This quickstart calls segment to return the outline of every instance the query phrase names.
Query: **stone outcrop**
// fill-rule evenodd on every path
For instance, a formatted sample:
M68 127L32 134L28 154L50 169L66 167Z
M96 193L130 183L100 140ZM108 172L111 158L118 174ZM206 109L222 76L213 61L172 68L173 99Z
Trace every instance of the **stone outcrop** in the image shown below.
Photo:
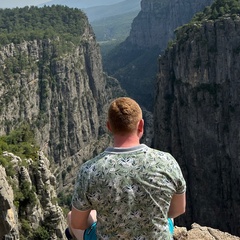
M62 210L57 203L56 184L56 178L50 171L50 163L43 153L39 151L39 158L37 163L29 159L22 160L22 159L8 152L4 152L4 156L9 158L10 162L13 166L15 173L14 177L7 176L4 168L0 164L0 179L1 183L0 196L1 212L0 223L0 239L20 239L22 235L29 238L27 239L36 239L37 235L34 235L41 229L47 231L51 239L65 239L64 231L66 227L66 221Z
M0 222L0 239L4 239L5 236L8 239L19 239L18 221L18 217L14 203L13 205L14 196L12 188L9 184L7 180L7 176L4 168L0 165L0 207L1 211Z
M239 192L240 176L240 163L239 159L240 133L239 127L240 111L239 99L240 91L239 71L240 67L239 41L240 37L240 16L225 16L218 19L192 23L184 27L180 33L178 40L169 48L159 60L159 70L154 118L154 127L155 131L154 146L165 151L170 151L180 164L187 182L187 210L185 215L179 219L177 223L190 226L193 221L205 226L210 226L240 236L240 196Z
M231 235L228 233L220 231L220 230L207 227L203 227L195 223L193 225L192 223L191 229L187 231L187 229L182 227L175 227L174 232L174 240L239 240L240 238L236 236Z

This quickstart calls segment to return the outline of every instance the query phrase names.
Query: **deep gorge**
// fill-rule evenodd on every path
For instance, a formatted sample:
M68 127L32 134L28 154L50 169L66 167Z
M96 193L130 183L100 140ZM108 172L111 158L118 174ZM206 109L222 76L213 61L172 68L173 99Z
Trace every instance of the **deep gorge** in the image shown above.
M29 126L34 132L35 140L41 151L33 162L22 160L18 157L5 152L1 144L0 152L5 158L1 162L1 184L6 187L0 189L2 215L0 219L0 238L4 236L17 240L29 226L43 233L47 228L53 239L62 238L65 225L64 213L59 206L58 198L68 199L60 204L66 205L70 198L76 170L80 164L101 151L110 144L111 140L105 128L105 113L109 102L116 97L126 95L134 96L128 88L124 89L118 79L108 76L103 70L101 54L93 32L86 18L81 15L81 27L76 29L77 37L70 40L61 34L44 33L47 38L43 38L39 29L39 39L16 39L9 43L1 43L0 52L0 135L9 134L23 123ZM186 214L175 220L177 225L189 227L194 222L239 236L240 197L238 187L240 182L239 149L240 134L238 127L240 111L238 98L239 94L240 20L238 9L229 2L228 9L235 9L237 12L222 12L221 3L227 4L223 1L219 1L194 18L191 22L178 29L174 40L157 52L154 104L152 113L144 109L144 116L147 126L143 142L162 150L171 152L182 168L188 185ZM156 15L160 1L142 1L143 10L133 23L132 34L127 41L133 40L129 46L135 48L137 43L133 41L134 33L144 31L139 28L145 19L139 16L147 16L156 20L147 22L152 25L152 37L159 19ZM24 200L35 199L36 205L29 204L23 219L16 205L16 189L12 188L13 183L20 188L26 187L32 195ZM54 11L62 12L64 17L73 15L70 9L58 7ZM153 88L150 82L145 83L143 77L137 86L144 86L144 90ZM19 16L35 11L37 17L37 8L25 8ZM10 166L15 171L15 175L7 176ZM54 217L53 223L46 226L41 223L51 223L48 213ZM212 17L215 13L214 9L219 9L219 15ZM196 7L198 1L194 1L192 8ZM49 205L55 210L49 212ZM213 1L205 1L206 6ZM52 9L48 6L43 12ZM135 39L142 43L141 37ZM8 158L8 165L3 166ZM183 4L190 5L187 0ZM169 6L176 2L172 0ZM38 208L37 215L33 214ZM114 60L119 60L116 55ZM157 37L154 41L160 41Z

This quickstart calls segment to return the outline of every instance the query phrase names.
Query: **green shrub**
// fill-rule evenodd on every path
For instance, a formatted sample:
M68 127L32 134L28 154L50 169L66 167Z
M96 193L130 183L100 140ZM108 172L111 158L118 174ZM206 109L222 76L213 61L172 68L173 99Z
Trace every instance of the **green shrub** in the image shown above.
M18 129L12 131L9 135L3 136L0 137L0 155L2 155L3 151L7 151L10 152L23 159L28 158L26 159L30 158L33 160L37 159L38 154L36 153L39 149L35 144L34 136L33 132L28 124L23 123ZM5 160L9 162L9 157ZM1 156L1 158L6 158L2 156ZM5 161L5 166L3 167L6 167L6 163ZM3 162L1 159L0 161Z
M40 226L34 231L33 236L33 238L31 239L38 240L46 240L51 239L49 232L44 228L44 227Z
M60 192L58 195L58 202L60 206L65 206L70 207L71 205L72 195L70 194L65 194L64 192Z
M17 186L13 186L14 196L14 205L19 208L19 207L24 209L28 204L32 205L32 206L36 204L37 200L35 193L35 189L31 187L31 186L30 182L26 181L22 181L24 182L20 182L19 188L15 187Z
M32 231L33 231L29 221L24 219L20 219L21 224L20 233L21 234L20 238L21 240L24 239L31 239L32 235Z

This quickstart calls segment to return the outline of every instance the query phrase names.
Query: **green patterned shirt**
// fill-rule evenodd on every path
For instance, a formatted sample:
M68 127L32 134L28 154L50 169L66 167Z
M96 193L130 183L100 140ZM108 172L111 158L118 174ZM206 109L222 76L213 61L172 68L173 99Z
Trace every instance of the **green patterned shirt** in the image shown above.
M167 215L172 195L186 192L186 184L179 166L175 159L169 154L149 147L143 144L134 147L130 148L108 148L102 153L96 157L86 162L81 166L76 183L72 203L75 208L82 211L93 209L97 210L97 220L98 218L97 233L98 239L111 240L119 239L124 240L165 240L172 239L168 226Z

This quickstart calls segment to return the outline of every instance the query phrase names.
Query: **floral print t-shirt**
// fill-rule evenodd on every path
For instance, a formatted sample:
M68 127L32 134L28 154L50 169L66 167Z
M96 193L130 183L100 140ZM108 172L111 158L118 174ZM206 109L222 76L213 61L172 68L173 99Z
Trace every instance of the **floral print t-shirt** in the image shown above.
M96 157L86 162L80 167L75 186L75 190L72 201L72 206L81 211L92 209L97 210L97 235L98 239L109 240L114 240L118 239L125 240L165 240L172 239L168 226L167 216L170 203L173 194L180 194L186 192L186 184L179 166L175 159L170 154L151 148L143 144L137 146L129 148L108 148L102 153Z

